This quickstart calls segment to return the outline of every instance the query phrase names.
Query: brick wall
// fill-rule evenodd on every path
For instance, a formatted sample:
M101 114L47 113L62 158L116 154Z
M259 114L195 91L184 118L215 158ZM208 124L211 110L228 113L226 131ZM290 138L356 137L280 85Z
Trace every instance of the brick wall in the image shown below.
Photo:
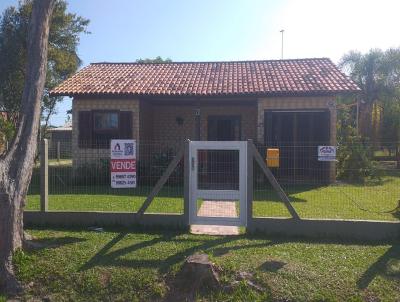
M198 106L181 104L183 105L155 105L151 106L151 110L145 109L146 114L141 110L141 119L147 120L151 115L152 119L152 127L151 131L145 126L141 127L145 130L146 135L141 134L141 139L151 138L155 141L174 144L189 139L196 140L196 121L195 112L196 108L200 108L200 140L207 140L208 128L208 117L213 115L220 116L241 116L241 139L255 139L257 136L256 132L257 108L255 104L247 105L213 105L201 104ZM177 120L181 120L184 122L180 125Z
M133 137L135 139L139 139L139 101L136 99L94 99L86 99L74 98L72 105L73 116L72 135L72 143L73 165L78 166L83 162L87 162L91 159L96 160L100 158L110 158L110 153L109 149L80 148L78 147L79 127L78 123L79 111L102 110L112 110L133 111L132 121Z
M109 158L109 149L84 149L78 148L78 112L84 110L129 110L133 112L133 120L132 124L133 138L145 142L159 142L161 147L176 146L188 138L192 140L196 139L196 126L195 109L199 108L201 113L200 122L200 140L207 140L208 125L208 117L213 115L220 116L241 116L241 140L252 139L264 143L264 111L268 109L329 109L331 117L331 144L336 146L336 110L334 97L275 97L273 98L261 98L255 103L248 100L241 103L227 105L224 101L217 104L204 103L199 102L199 105L188 104L168 105L152 104L145 100L129 99L84 99L74 98L73 103L73 122L72 145L74 165L78 165L81 158ZM331 163L331 179L334 179L334 163ZM183 125L178 124L177 119L182 119ZM140 146L138 157L143 150Z

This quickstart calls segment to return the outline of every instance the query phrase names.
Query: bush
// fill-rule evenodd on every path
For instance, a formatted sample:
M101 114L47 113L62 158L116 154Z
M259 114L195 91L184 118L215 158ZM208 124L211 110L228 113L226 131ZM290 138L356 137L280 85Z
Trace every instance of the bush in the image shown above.
M109 184L110 180L110 159L99 159L101 160L86 163L79 166L74 172L74 180L77 185L102 184Z
M151 154L151 158L147 160L143 160L139 161L138 166L138 182L142 185L154 185L161 177L166 170L168 166L174 158L176 154L174 150L170 148L160 152L156 152ZM183 179L183 159L181 161L172 173L168 180L167 185L176 185L181 183Z
M338 156L337 175L338 179L344 180L352 182L356 182L363 183L368 176L374 179L379 179L379 174L377 169L372 159L372 151L368 144L364 141L358 136L349 136L347 142L339 144L338 152Z

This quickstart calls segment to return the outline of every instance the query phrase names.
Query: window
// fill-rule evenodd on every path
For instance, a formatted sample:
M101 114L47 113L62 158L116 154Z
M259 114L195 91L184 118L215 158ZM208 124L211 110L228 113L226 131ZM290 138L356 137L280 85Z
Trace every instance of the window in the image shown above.
M96 111L80 111L78 116L79 134L79 148L109 148L110 140L113 139L133 139L133 111L120 111L116 110L104 111Z
M118 130L119 126L119 116L117 112L95 112L94 115L94 130Z

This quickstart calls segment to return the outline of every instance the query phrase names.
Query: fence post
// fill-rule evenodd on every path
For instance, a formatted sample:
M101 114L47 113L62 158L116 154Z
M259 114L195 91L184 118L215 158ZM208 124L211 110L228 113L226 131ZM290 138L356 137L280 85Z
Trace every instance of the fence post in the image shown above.
M184 149L184 213L185 221L189 226L189 210L190 194L190 190L189 186L190 182L189 180L190 174L190 167L189 150L189 146L190 140L186 140L184 144L185 144Z
M253 180L254 175L253 170L253 150L251 147L252 143L253 144L252 140L248 140L247 143L247 196L247 227L250 231L252 227L253 209L253 184L254 178Z
M60 148L61 150L60 145L60 141L57 141L57 161L60 162L60 155L61 151Z
M43 212L47 212L48 210L48 141L47 139L43 139L41 143L40 150L40 211Z

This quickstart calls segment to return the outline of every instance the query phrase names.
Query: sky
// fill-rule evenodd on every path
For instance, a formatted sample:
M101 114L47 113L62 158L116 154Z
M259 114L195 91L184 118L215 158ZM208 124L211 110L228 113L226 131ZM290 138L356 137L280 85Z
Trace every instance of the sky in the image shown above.
M285 59L296 58L329 57L337 64L343 55L351 50L366 52L372 48L386 49L400 46L400 1L396 0L363 1L353 0L212 0L69 0L69 11L90 19L89 34L82 34L78 51L84 67L92 62L133 62L139 58L168 57L175 61L216 61L270 59L280 59L282 36L279 30L284 29L283 44L283 55ZM58 112L51 120L52 125L61 125L65 122L67 110L71 108L71 100L66 98L58 107ZM0 0L0 11L11 5L17 5L18 0Z

